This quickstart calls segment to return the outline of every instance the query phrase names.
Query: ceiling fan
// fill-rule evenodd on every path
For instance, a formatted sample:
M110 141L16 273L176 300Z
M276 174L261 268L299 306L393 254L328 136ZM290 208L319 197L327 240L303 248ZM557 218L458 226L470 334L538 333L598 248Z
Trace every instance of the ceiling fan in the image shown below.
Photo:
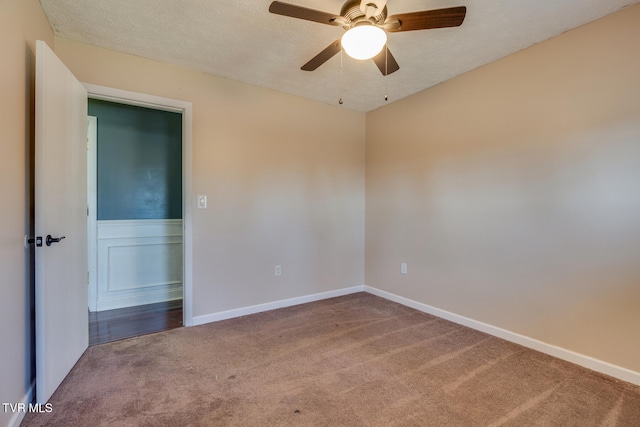
M387 16L386 0L347 0L342 7L340 15L336 15L279 1L273 1L269 8L270 12L276 14L334 26L341 26L347 31L342 38L338 39L301 67L302 70L309 71L315 70L344 48L346 53L357 59L372 59L384 76L399 70L399 66L392 54L386 46L386 32L399 32L460 26L464 21L466 13L466 7L462 6L433 10L420 11ZM360 48L368 52L358 52Z

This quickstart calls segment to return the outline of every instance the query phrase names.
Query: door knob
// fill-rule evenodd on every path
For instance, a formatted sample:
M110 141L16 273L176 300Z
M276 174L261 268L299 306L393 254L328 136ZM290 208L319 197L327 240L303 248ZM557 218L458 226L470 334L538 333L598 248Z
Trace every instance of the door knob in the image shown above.
M50 235L48 235L46 236L46 240L45 242L47 246L51 246L52 243L56 243L66 238L65 236L62 236L58 238L54 238Z

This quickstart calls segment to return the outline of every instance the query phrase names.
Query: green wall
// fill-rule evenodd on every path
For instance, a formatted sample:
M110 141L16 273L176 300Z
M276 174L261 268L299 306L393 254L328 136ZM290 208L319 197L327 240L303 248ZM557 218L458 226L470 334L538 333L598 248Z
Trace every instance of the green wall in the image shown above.
M97 220L157 219L182 219L182 117L180 113L169 112L99 100L90 99L88 109L89 115L98 117L97 156Z

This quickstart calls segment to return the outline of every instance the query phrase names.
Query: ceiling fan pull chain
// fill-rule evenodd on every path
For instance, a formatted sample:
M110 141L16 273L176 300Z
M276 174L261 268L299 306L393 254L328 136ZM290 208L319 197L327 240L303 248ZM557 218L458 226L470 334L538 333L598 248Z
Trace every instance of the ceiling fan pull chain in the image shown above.
M385 84L385 103L388 99L388 47L386 43L384 48L385 50L385 72L384 76Z
M338 101L341 106L343 103L342 95L343 75L343 50L341 46L340 55L340 86L339 90L340 96Z

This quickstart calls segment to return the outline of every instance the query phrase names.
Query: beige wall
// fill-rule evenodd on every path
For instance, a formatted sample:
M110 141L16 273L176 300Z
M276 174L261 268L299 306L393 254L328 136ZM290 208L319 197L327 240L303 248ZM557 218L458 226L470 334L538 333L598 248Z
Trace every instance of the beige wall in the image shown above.
M366 115L361 114L267 90L62 39L55 39L56 52L81 81L193 102L193 194L209 195L209 210L194 210L194 316L365 283L421 302L639 371L640 277L640 131L640 6L635 6ZM30 192L29 151L33 138L33 43L37 37L53 45L54 39L37 0L0 0L0 88L0 169L3 200L0 227L0 321L0 402L22 401L31 380L29 253L22 248L22 236L29 231ZM399 263L408 262L409 275L399 275ZM282 264L283 276L273 277L274 264ZM0 425L6 424L11 416L0 411ZM365 223L365 158L366 162L366 230Z
M2 206L0 210L0 325L0 402L21 402L24 398L32 379L30 356L31 352L31 324L30 300L31 288L29 270L30 259L28 251L24 249L23 238L30 230L29 216L31 179L28 172L29 150L33 141L33 85L35 50L35 39L41 39L53 46L53 34L37 0L0 0L0 113L0 194L2 198ZM12 413L6 413L0 409L0 425L6 425L12 417Z
M193 274L194 316L360 285L364 283L364 114L301 99L293 96L94 47L56 37L56 53L75 75L84 82L193 102L193 195L208 195L208 209L193 211ZM275 264L282 264L282 277L274 277Z
M366 284L380 289L640 372L640 133L640 4L367 114L366 181ZM400 262L408 262L408 275L400 275Z

